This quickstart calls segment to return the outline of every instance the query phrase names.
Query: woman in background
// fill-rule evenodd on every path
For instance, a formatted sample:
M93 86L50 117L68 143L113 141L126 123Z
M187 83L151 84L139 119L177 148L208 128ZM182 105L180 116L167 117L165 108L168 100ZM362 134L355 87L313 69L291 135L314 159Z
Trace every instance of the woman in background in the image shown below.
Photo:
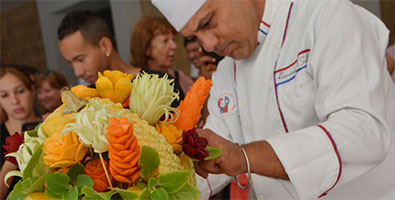
M36 75L36 80L37 96L40 103L47 109L47 113L43 115L43 119L45 119L48 114L52 112L58 107L63 104L62 103L61 98L61 94L60 90L64 87L68 86L68 84L66 79L61 73L57 71L52 71L50 70L44 73Z
M179 91L180 99L182 100L193 83L192 79L181 71L172 69L175 58L175 53L177 46L174 40L174 35L176 32L166 19L153 16L144 16L136 25L133 30L131 38L131 57L132 59L131 64L134 66L166 73L175 79L175 88L180 88Z
M5 199L11 189L16 182L13 177L7 180L7 182L10 186L10 188L6 187L4 180L5 175L10 171L15 170L18 168L16 164L11 162L5 158L5 150L3 147L6 137L14 135L17 132L22 134L22 124L41 121L41 118L34 113L34 105L35 89L32 81L27 74L26 74L18 68L14 67L4 67L2 66L0 70L0 109L4 116L5 122L0 124L1 142L0 163L1 167L0 174L0 199Z

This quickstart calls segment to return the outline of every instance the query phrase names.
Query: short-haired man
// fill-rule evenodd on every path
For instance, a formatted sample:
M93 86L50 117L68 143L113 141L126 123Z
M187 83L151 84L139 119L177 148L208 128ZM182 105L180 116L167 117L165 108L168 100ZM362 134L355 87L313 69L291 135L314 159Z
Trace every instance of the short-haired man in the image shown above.
M233 176L253 173L249 183L253 183L251 188L258 199L308 199L322 197L347 199L393 199L395 194L394 175L394 143L395 107L394 86L385 67L385 50L388 39L388 30L379 19L364 9L346 0L238 0L234 1L212 0L153 0L154 4L183 36L197 38L205 49L228 57L221 62L214 76L208 107L210 112L204 129L198 131L199 135L207 137L209 145L223 149L222 155L214 160L200 161L195 164L197 173L205 177L210 173ZM211 186L217 187L214 179Z
M114 47L109 27L104 20L92 12L90 11L73 11L65 16L58 28L58 42L60 50L65 60L71 64L74 70L75 75L89 83L94 84L98 77L98 72L102 72L105 70L117 70L135 75L141 70L139 68L131 67L123 62Z
M206 78L207 79L211 79L212 74L216 71L218 62L223 59L223 57L218 55L213 52L208 52L204 51L200 45L198 40L194 37L190 38L184 38L184 46L186 50L188 59L190 60L191 64L190 70L191 72L190 74L191 78L195 79L200 76L202 76Z
M187 39L189 38L184 38L184 47L186 51L187 55L187 57L191 63L190 68L190 77L194 79L195 79L199 76L200 62L199 58L200 58L201 51L201 47L199 43L196 39L197 38L193 38Z

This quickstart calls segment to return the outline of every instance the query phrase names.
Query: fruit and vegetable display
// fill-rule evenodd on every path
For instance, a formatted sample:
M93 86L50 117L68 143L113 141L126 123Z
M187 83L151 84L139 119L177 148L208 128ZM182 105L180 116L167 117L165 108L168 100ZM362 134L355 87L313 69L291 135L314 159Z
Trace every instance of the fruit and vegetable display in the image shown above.
M9 172L3 181L13 176L18 176L22 179L16 184L7 199L194 199L198 199L200 193L196 186L195 171L193 165L194 160L214 159L221 154L221 150L207 146L207 140L199 136L196 129L201 109L209 93L212 83L202 77L197 80L177 108L171 107L172 102L179 99L178 93L174 91L174 82L165 75L163 77L153 74L140 73L132 80L133 75L109 70L100 73L94 89L79 85L62 91L62 104L39 125L34 130L26 132L22 135L16 134L10 137L6 146L8 152L7 159L15 158L19 170Z

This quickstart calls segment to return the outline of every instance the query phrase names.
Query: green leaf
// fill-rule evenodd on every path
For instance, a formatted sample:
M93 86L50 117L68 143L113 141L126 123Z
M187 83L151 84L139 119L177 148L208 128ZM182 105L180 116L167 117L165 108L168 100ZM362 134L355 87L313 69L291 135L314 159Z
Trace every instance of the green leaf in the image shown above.
M44 192L44 184L47 176L42 176L40 177L35 181L34 182L30 188L29 188L28 192L29 194L35 192Z
M150 198L150 194L148 188L144 188L140 195L138 199L141 200L148 200Z
M222 149L212 147L206 146L206 150L209 152L209 156L205 158L205 160L209 160L214 159L218 157L222 154Z
M34 168L38 163L43 152L42 149L41 145L40 147L38 147L32 156L23 172L23 180L27 179L28 178L33 176L33 172Z
M62 199L67 200L78 200L78 190L76 186L74 186L67 191L68 192L63 193L62 198Z
M70 178L66 175L62 173L58 173L56 174L51 174L46 177L46 193L48 189L49 191L57 196L61 196L66 190L69 185Z
M81 164L77 163L70 167L70 168L67 173L67 174L70 178L71 182L73 182L77 181L77 179L78 175L83 174L84 174L84 168Z
M85 195L83 199L95 199L100 200L105 198L102 198L100 194L91 187L85 186L83 186L81 192Z
M117 188L113 188L111 189L117 192L119 192L120 196L121 194L122 199L129 200L134 200L138 199L138 196L140 196L136 193L132 191L131 191Z
M29 178L23 180L22 185L22 190L25 191L26 191L31 187L32 183L32 178L29 177Z
M167 194L169 195L169 199L173 200L177 200L177 196L173 193L171 194Z
M143 146L140 153L139 164L141 166L141 170L140 173L142 177L143 178L149 176L153 171L159 167L160 161L159 155L157 151L154 149L148 146Z
M108 191L110 192L101 193L105 198L107 200L111 200L111 198L114 194L118 194L117 193L116 191Z
M62 199L62 196L60 195L55 194L49 190L47 188L45 191L45 194L48 198L53 199Z
M9 196L8 195L7 200L22 200L26 198L26 195L21 192L19 192L17 193L11 197Z
M94 183L92 179L87 175L83 174L79 175L78 174L76 185L77 186L82 188L84 186L93 187Z
M168 194L164 188L157 188L159 189L155 189L150 195L150 199L153 200L168 200L169 198Z
M158 180L153 177L151 178L149 178L148 183L148 187L149 191L155 188L158 184Z
M177 192L175 193L170 194L170 199L178 199L182 200L193 199L197 199L199 197L200 191L195 187L191 184L187 182L183 188Z
M147 184L145 183L140 180L136 182L137 187L140 187L138 188L143 189L147 187Z
M78 176L77 179L75 186L77 186L78 189L78 193L81 194L81 191L84 186L93 187L94 185L94 183L92 179L87 175L82 174Z
M81 191L82 191L83 195L84 194L86 195L82 198L85 200L85 199L102 200L110 200L112 196L118 191L112 190L108 192L104 192L100 193L94 190L92 187L84 186Z
M158 176L159 181L159 185L166 189L167 192L169 193L173 193L178 191L182 188L184 187L184 186L187 182L190 176L190 171L188 170L180 170L178 171L171 172L163 174L162 174Z
M33 130L25 131L25 133L29 135L31 137L38 137L38 129L41 125L43 123L39 123Z
M23 183L22 182L24 181L20 180L14 185L14 186L13 190L10 192L7 198L7 199L11 198L15 196L19 193L22 192L22 185Z

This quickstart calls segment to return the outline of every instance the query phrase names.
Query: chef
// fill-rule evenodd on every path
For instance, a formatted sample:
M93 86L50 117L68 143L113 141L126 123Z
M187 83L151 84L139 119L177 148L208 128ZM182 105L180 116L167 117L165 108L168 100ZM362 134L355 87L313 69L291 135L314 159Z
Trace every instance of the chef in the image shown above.
M248 185L251 192L250 198L265 199L307 199L323 197L341 199L393 199L395 195L394 183L395 171L394 160L395 90L389 74L386 70L385 55L389 32L382 22L372 14L346 0L238 0L234 1L214 0L153 0L154 4L184 37L197 37L204 49L228 57L222 61L213 77L213 83L208 104L210 114L204 129L197 131L200 135L207 138L210 146L222 148L222 155L214 160L196 162L195 169L204 178L210 174L208 181L215 192L236 176L242 174L248 176ZM200 183L201 197L207 199L209 191L204 180Z

